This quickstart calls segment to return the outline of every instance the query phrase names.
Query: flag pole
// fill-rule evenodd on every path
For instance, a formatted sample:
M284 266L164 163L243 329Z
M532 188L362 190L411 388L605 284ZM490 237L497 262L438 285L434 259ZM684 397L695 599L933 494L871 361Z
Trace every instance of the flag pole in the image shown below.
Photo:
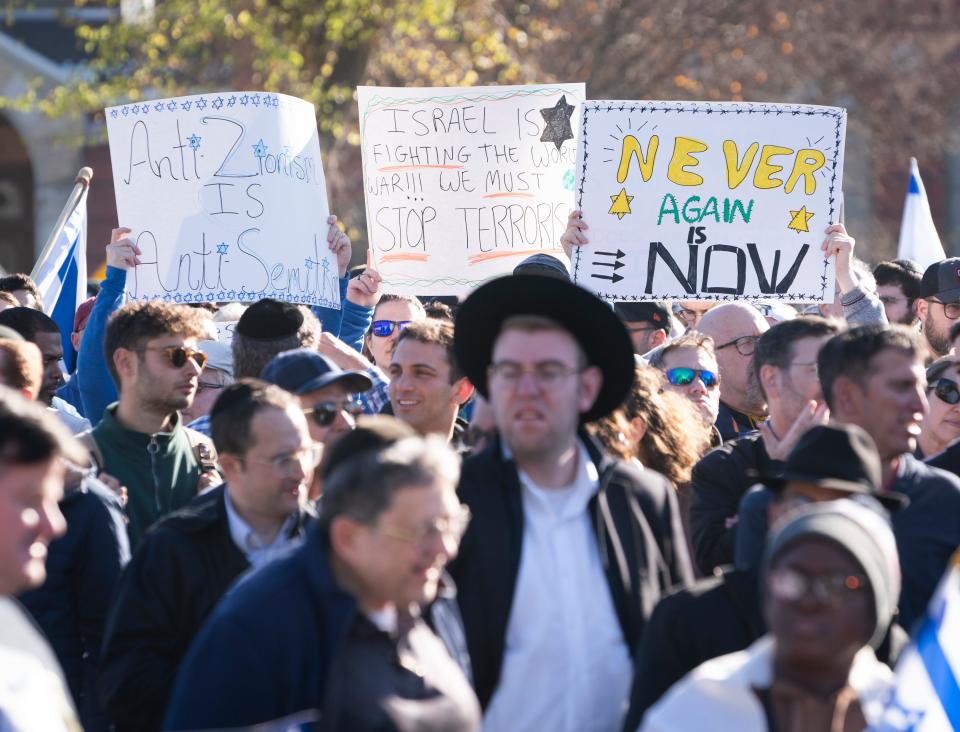
M75 180L75 185L62 210L56 223L31 273L31 278L35 279L42 270L48 258L52 255L54 246L71 215L79 204L87 190L93 177L93 170L86 166L81 168Z

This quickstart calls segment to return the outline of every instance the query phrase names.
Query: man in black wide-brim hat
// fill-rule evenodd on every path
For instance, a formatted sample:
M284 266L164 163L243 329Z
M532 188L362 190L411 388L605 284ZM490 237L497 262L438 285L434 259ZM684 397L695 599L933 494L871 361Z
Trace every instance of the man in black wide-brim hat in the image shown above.
M465 462L459 492L473 517L451 571L456 581L477 694L485 711L485 729L546 730L619 729L632 679L631 658L652 608L668 588L693 579L672 486L661 475L609 458L583 428L584 423L603 417L621 404L633 384L634 358L630 337L613 311L585 289L559 279L533 275L513 275L481 285L461 306L456 318L455 353L463 372L492 406L499 436L484 451Z

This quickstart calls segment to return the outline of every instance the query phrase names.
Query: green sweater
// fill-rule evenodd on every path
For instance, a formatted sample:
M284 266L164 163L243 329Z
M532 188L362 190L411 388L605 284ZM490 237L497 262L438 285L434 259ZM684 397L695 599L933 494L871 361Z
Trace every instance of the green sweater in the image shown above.
M196 496L200 467L189 438L178 413L171 431L150 434L133 431L121 425L116 418L117 403L107 407L100 422L92 433L103 456L102 470L117 478L128 491L128 500L125 510L128 522L128 532L131 550L136 548L147 529L161 517L187 504Z

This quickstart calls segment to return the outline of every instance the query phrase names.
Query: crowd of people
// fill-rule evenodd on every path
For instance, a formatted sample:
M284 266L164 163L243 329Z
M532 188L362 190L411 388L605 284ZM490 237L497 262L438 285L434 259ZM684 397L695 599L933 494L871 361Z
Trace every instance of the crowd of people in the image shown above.
M607 304L571 282L564 261L539 253L456 302L381 293L381 276L371 268L349 268L353 246L332 216L326 241L340 269L340 311L273 301L192 306L125 300L126 279L141 262L130 229L115 229L100 290L77 309L71 334L60 333L29 276L0 277L0 730L298 729L529 732L736 730L859 732L878 722L893 684L893 671L960 543L960 257L920 268L900 259L867 268L842 224L827 228L822 249L837 272L835 303L803 308L782 303L642 302ZM560 244L566 249L594 246L580 212L573 212ZM75 363L64 369L64 345L76 351Z

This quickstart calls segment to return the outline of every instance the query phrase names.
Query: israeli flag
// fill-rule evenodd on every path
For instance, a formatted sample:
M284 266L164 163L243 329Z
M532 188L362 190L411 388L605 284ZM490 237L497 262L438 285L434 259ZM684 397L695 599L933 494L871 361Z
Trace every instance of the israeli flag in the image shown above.
M934 224L928 199L920 176L916 159L910 158L910 178L904 207L899 238L897 258L913 260L924 270L930 265L946 258L942 245Z
M896 686L884 714L881 724L872 729L879 732L960 732L960 628L960 552L958 552L933 598L915 639L903 652L896 668Z
M86 299L87 269L86 264L87 200L85 187L79 201L60 233L48 256L32 274L41 294L45 313L57 323L61 331L65 365L68 372L73 373L77 355L73 349L70 337L77 308Z

